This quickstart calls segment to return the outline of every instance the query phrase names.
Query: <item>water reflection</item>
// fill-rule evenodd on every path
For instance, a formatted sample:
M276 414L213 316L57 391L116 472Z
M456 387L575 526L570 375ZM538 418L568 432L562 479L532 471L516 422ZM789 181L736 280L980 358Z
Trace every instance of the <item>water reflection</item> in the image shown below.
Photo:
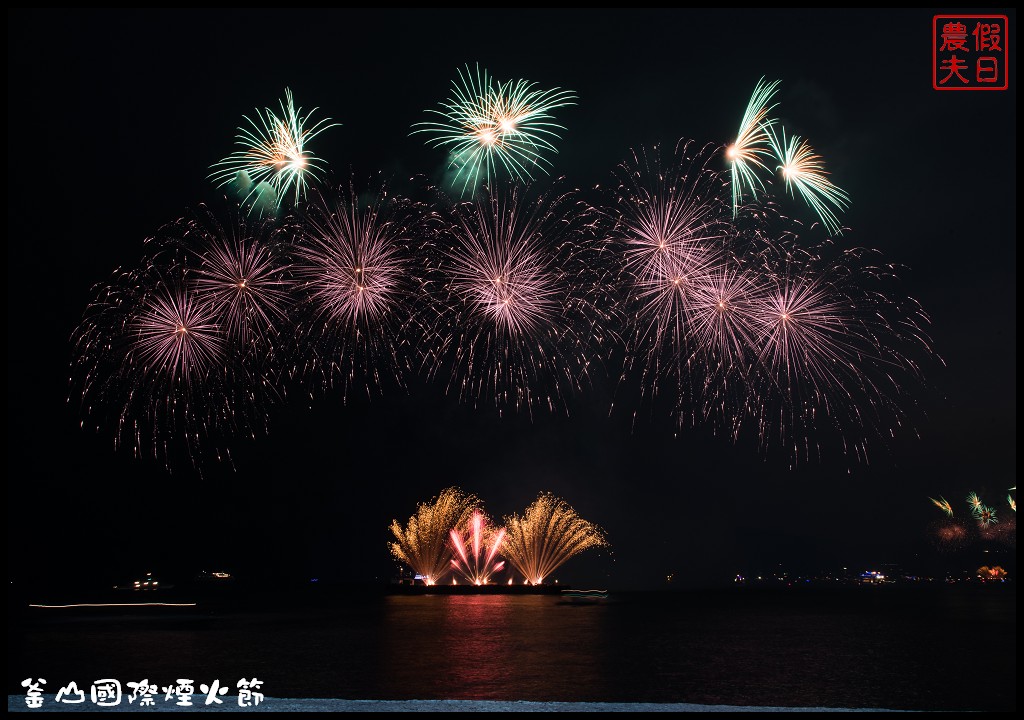
M604 656L606 608L562 606L551 596L475 595L388 597L388 627L393 633L385 647L402 649L398 654L392 652L388 661L391 681L399 687L417 686L430 689L416 697L464 699L506 699L512 697L553 700L568 691L575 697L590 697L607 682L607 660Z
M441 652L450 666L447 673L450 690L462 697L477 699L502 696L494 690L506 684L510 678L510 671L503 657L511 643L512 595L467 595L463 596L445 596L444 601L441 637Z

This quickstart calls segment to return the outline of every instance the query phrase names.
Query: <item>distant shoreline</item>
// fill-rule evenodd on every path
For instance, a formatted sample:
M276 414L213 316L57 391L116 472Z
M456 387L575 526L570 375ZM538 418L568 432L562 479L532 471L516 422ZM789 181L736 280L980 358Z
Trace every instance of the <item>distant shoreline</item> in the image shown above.
M162 614L199 617L210 613L288 611L300 608L329 610L335 608L364 604L391 597L558 597L585 590L568 585L543 585L539 586L494 584L484 586L440 584L432 586L387 584L335 585L325 583L316 585L268 587L242 584L223 587L221 592L199 591L183 586L157 592L133 592L127 591L83 592L66 589L54 592L13 593L8 598L8 621L37 620L61 616L142 615ZM771 602L794 597L829 597L833 598L930 595L951 592L973 595L1015 594L1016 588L1014 581L946 584L935 582L876 584L812 583L756 583L708 588L670 587L653 590L602 590L608 601L619 604L645 600L670 601L716 597L727 603L744 603L760 598Z

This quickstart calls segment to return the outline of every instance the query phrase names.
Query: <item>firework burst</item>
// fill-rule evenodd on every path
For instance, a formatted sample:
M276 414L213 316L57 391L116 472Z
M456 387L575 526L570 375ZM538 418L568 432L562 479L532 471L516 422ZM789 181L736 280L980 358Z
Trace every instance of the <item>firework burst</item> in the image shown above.
M282 342L292 309L285 234L265 222L248 224L233 212L231 221L223 225L207 207L166 225L145 241L149 253L135 270L117 272L111 281L95 286L95 297L74 334L73 392L80 390L86 417L100 430L115 424L115 446L129 445L136 455L150 454L170 466L181 448L199 470L201 458L213 451L219 458L230 457L225 444L232 436L264 434L268 428L267 404L280 396L276 374L287 349Z
M134 338L131 353L140 365L139 369L143 374L163 378L170 390L198 375L206 375L223 357L223 337L219 326L215 321L215 310L208 304L200 304L193 295L180 286L159 286L154 292L145 296L138 311L131 320L129 327Z
M603 530L597 526L581 518L569 504L549 493L542 493L526 510L523 516L513 515L505 518L508 530L502 553L529 584L539 585L569 559L590 548L608 546Z
M797 136L791 136L787 142L784 129L780 138L774 132L769 130L770 143L780 164L779 169L792 196L796 190L802 198L817 214L828 231L836 235L841 234L841 226L832 207L841 210L848 208L850 203L849 196L841 189L832 183L825 170L823 160L806 141Z
M247 204L255 207L266 203L265 193L272 192L273 204L280 207L288 194L293 193L295 203L305 195L308 179L316 179L316 173L323 170L320 160L308 149L307 144L324 130L339 125L326 118L310 125L310 120L316 108L305 114L295 106L292 91L286 87L285 98L280 102L281 116L269 108L257 109L255 119L243 116L250 126L239 127L236 142L241 148L213 166L209 177L219 186L234 183Z
M664 371L676 372L677 377L684 374L686 365L694 359L695 347L692 335L699 324L705 334L715 330L716 321L708 315L710 303L717 306L716 288L736 300L742 283L724 267L725 241L728 235L727 207L721 200L722 178L708 167L712 154L711 145L700 148L689 142L680 143L668 163L663 165L659 149L634 155L631 163L620 165L613 242L622 254L623 284L629 291L629 315L634 321L628 333L630 358L646 358L646 371L657 377ZM735 327L729 322L717 327L724 330Z
M997 518L996 510L985 503L978 493L971 492L965 497L973 523L965 524L950 520L931 525L931 533L936 543L941 549L957 549L975 541L996 542L1015 547L1016 535L1015 516L1009 515L1001 520ZM951 518L953 514L952 507L943 497L938 500L929 498L932 502ZM1009 496L1011 510L1015 511L1015 504Z
M998 523L995 510L987 505L982 505L973 515L981 527L986 527Z
M212 430L243 426L272 365L286 373L285 340L297 340L298 359L287 368L348 388L365 380L367 391L393 373L401 386L416 362L432 376L450 372L448 389L475 403L492 399L498 410L565 407L567 396L588 381L593 361L606 362L622 332L626 342L623 377L640 365L643 396L669 395L678 419L722 421L735 441L743 425L755 424L762 446L777 437L797 454L811 456L815 429L837 431L847 451L866 461L866 433L888 436L906 418L896 403L906 376L920 377L917 348L929 353L925 315L912 300L891 297L880 284L895 274L859 248L835 253L773 226L778 220L771 204L743 203L766 189L758 174L774 150L791 195L800 194L834 235L850 198L829 180L821 159L803 139L775 133L776 81L758 80L734 142L725 149L728 172L710 169L717 148L680 142L670 163L641 153L619 168L615 208L602 212L582 201L580 193L548 194L530 201L516 184L550 168L559 130L552 112L577 101L571 91L545 90L526 80L500 82L468 65L453 84L453 96L413 129L450 152L455 188L462 195L488 185L473 201L439 209L384 198L362 203L351 188L336 202L301 203L322 165L307 146L333 123L302 112L287 88L279 110L258 110L237 133L238 150L210 169L217 185L237 183L251 209L295 200L298 212L281 226L235 222L222 226L209 213L175 226L175 236L152 243L153 253L138 270L122 272L98 290L74 339L86 416L97 417L102 406L117 416L118 437L132 436L135 447L167 445L176 431L190 448ZM512 179L508 188L494 186L499 173ZM986 508L976 496L972 514Z
M141 269L116 273L112 281L96 286L95 297L73 337L75 349L75 372L71 381L80 392L84 415L99 431L113 425L115 447L129 445L137 457L147 453L168 463L171 445L181 443L195 465L210 434L231 424L233 414L230 399L225 393L226 341L213 307L200 301L179 267L165 267L147 262Z
M380 386L385 368L401 383L410 353L401 351L404 345L408 349L416 320L415 301L421 287L414 243L418 217L405 202L387 198L383 191L376 199L360 202L352 186L332 203L321 197L309 207L297 241L296 252L299 259L297 272L309 311L299 331L309 350L306 365L320 370L328 384L339 379L346 393L358 378L365 378L367 393L372 385Z
M846 436L844 429L870 427L883 437L904 420L894 400L901 394L901 375L918 376L917 348L931 353L921 326L928 321L914 301L890 298L882 284L894 277L894 268L874 264L873 255L859 248L836 253L831 242L809 248L794 225L771 206L747 206L735 220L729 216L724 177L709 168L714 150L680 142L671 161L663 165L656 150L651 160L646 152L620 168L611 246L620 252L628 318L626 373L636 364L642 365L641 390L652 395L674 393L678 424L712 420L737 440L742 426L753 422L764 449L776 435L799 457L818 453L812 437L824 424L838 431L845 448L864 460L866 436Z
M764 290L752 311L758 358L745 410L757 425L762 444L775 434L792 449L794 460L820 455L820 446L813 436L827 428L839 437L847 451L866 463L869 439L887 437L906 422L906 415L897 400L905 394L907 381L920 379L920 358L932 354L922 327L928 320L914 301L888 295L886 286L894 275L894 268L874 264L874 254L859 248L835 252L833 244L797 249L788 241L780 241L763 259Z
M663 391L673 393L678 425L712 419L726 427L735 437L737 409L744 406L749 371L756 358L752 312L762 292L762 279L741 258L725 192L725 177L710 167L717 149L681 141L670 158L663 162L659 149L634 154L632 161L619 166L612 246L621 256L621 278L618 284L627 295L622 304L629 319L626 329L626 373L640 365L642 391L653 397Z
M811 392L820 394L841 383L836 372L846 372L853 354L848 301L828 281L793 273L780 278L775 286L763 295L755 310L754 320L758 344L762 348L761 363L785 388L809 382Z
M970 543L973 539L972 533L965 525L952 521L941 521L930 524L929 533L931 540L938 549L945 551L952 551L961 549Z
M608 316L600 304L600 280L595 274L594 247L585 239L589 210L570 195L546 196L527 203L516 187L503 194L487 193L476 201L456 206L452 220L439 232L435 283L438 300L436 321L429 334L426 359L432 375L450 366L452 380L464 400L492 396L499 411L510 406L517 410L543 404L552 410L563 402L568 392L579 387L607 334L601 324Z
M998 523L996 516L996 511L991 507L984 504L977 492L972 492L967 495L966 501L971 512L972 518L978 522L980 528L985 528Z
M282 231L276 224L266 221L249 224L241 218L225 227L205 208L186 227L182 241L198 258L195 279L196 294L216 312L219 326L239 354L270 353L283 328L289 323L294 300L291 290L290 267Z
M998 522L994 519L987 524L981 521L978 522L978 532L981 539L985 541L994 541L1007 545L1011 547L1015 547L1016 541L1016 525L1014 517L1008 517Z
M972 492L967 495L966 501L972 513L975 514L984 506L980 497L976 492Z
M470 584L479 586L488 584L493 575L502 570L505 565L504 561L496 561L497 554L501 548L506 534L505 528L495 529L491 525L488 517L477 508L472 513L464 531L457 528L450 529L449 537L452 552L451 567L465 578Z
M497 82L478 66L474 74L467 65L453 82L452 96L436 110L428 110L437 120L415 124L413 133L427 133L429 146L445 148L449 153L449 167L454 173L451 184L462 195L473 194L482 181L490 188L500 171L520 181L532 180L538 170L547 172L551 164L544 154L558 152L551 141L559 139L558 131L565 128L553 122L552 109L575 104L576 94L558 88L547 90L538 89L536 83L523 80Z
M388 544L389 550L396 559L410 567L417 574L421 576L427 585L434 585L448 572L452 561L452 549L449 544L450 531L459 532L469 525L471 517L479 504L478 498L472 494L468 495L453 487L444 490L430 502L419 504L414 514L404 526L394 519L389 529L396 540Z
M764 191L764 185L757 174L757 168L768 171L764 161L771 154L769 130L775 121L767 116L777 105L770 104L777 91L779 81L766 82L763 76L757 83L746 108L735 141L725 148L725 156L730 165L733 215L737 215L744 195L748 192L756 199L758 189Z
M721 264L702 277L696 288L694 301L691 305L690 334L697 346L704 348L715 360L719 369L732 368L743 369L750 364L751 348L755 347L753 320L753 311L762 301L763 288L757 275L745 269L738 263L732 261Z

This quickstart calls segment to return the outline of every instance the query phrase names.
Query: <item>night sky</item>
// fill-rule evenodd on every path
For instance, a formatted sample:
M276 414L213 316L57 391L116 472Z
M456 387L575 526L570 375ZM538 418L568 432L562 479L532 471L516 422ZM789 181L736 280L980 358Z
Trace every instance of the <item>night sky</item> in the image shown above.
M607 531L614 552L577 558L558 574L566 581L622 587L657 587L670 572L699 585L781 562L795 571L886 562L910 563L929 549L925 529L938 516L926 498L942 494L959 506L970 489L1005 507L1005 488L1016 485L1015 14L1010 15L1010 88L1004 92L937 92L931 87L932 11L210 11L13 11L8 12L8 565L11 578L30 582L46 575L117 580L149 569L172 574L225 568L249 577L372 580L390 575L387 525L451 484L480 495L494 515L519 512L542 490L551 490ZM458 67L478 62L498 78L524 78L577 91L579 104L556 111L565 128L553 165L569 187L606 185L631 148L692 138L700 143L730 141L758 78L781 79L778 116L790 131L807 136L854 203L841 219L852 230L839 242L879 249L888 261L905 266L900 287L928 310L937 355L908 411L914 426L874 449L870 465L855 464L832 448L825 459L792 469L781 452L762 456L749 436L734 444L704 426L677 434L668 415L646 405L635 424L628 410L608 411L616 387L601 376L568 403L568 414L504 416L445 395L444 384L413 378L407 392L390 386L370 401L333 394L271 408L269 436L233 443L234 467L210 461L201 476L185 461L172 468L113 449L112 435L82 431L78 406L68 402L72 334L95 284L143 257L143 239L204 201L222 210L227 204L207 178L210 165L232 152L236 127L257 107L276 107L287 85L302 106L343 124L320 135L311 149L328 163L328 182L367 184L380 173L400 189L413 174L434 174L445 158L408 130L447 94ZM789 214L810 221L807 207L784 199Z

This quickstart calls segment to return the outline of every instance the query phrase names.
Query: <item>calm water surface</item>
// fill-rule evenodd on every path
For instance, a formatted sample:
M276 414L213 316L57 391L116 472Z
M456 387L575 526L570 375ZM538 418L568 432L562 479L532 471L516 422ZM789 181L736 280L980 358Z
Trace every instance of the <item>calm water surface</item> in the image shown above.
M30 675L49 679L48 692L74 679L81 688L102 677L165 683L183 676L208 684L214 677L232 685L241 676L262 678L267 696L369 699L456 699L683 702L748 705L1014 710L1016 706L1015 590L1011 587L938 587L613 594L605 604L590 606L565 605L552 596L351 596L327 606L270 611L104 616L35 615L8 628L8 693L20 694L19 681Z

